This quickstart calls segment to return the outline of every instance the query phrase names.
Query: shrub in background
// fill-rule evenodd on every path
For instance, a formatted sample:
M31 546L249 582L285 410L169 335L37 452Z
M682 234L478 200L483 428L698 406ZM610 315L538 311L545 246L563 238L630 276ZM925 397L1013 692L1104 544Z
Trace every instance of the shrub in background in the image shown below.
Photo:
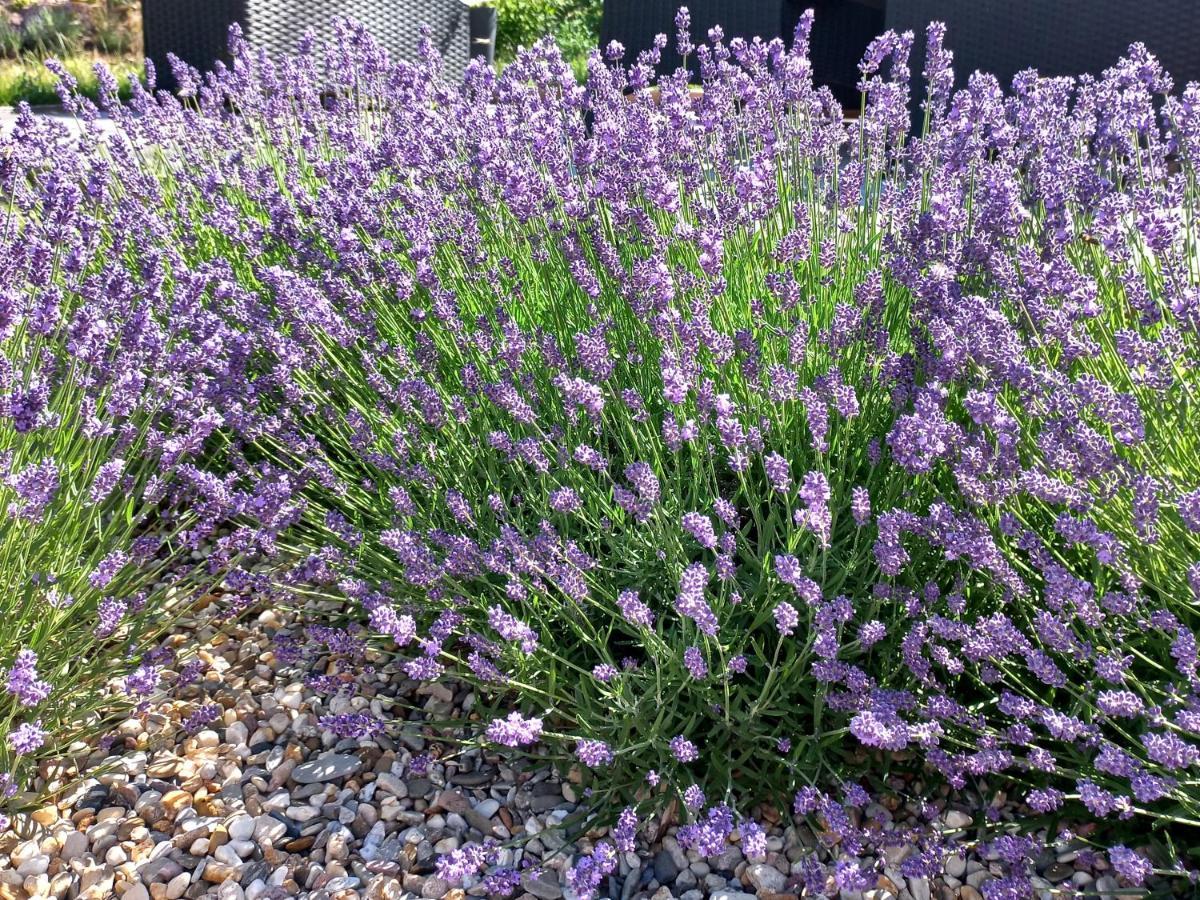
M71 55L81 49L84 35L84 24L72 6L43 6L34 9L23 18L21 29L23 49L32 54L43 57L53 55Z
M585 75L587 54L597 46L603 4L597 0L496 0L497 22L496 55L499 63L504 66L514 60L520 48L528 48L547 35L553 35L563 55L571 64L579 77Z

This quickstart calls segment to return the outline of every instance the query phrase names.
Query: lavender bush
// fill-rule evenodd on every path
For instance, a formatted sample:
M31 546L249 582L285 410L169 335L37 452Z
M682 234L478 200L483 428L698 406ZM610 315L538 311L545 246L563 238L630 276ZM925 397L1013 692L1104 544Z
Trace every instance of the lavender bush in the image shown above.
M6 199L0 229L0 554L0 813L34 802L32 771L41 758L61 754L75 740L101 735L117 715L157 694L163 668L175 661L175 652L162 643L173 617L210 591L237 587L237 563L261 550L265 524L272 479L265 472L240 473L207 466L206 450L229 444L225 395L238 394L231 407L251 407L242 339L194 299L208 287L204 276L173 265L158 235L144 231L136 179L123 184L93 131L70 143L58 128L25 112L0 150L0 191ZM254 528L216 531L249 508L254 512Z
M477 64L460 86L440 80L437 56L394 63L348 25L331 46L273 63L233 37L234 65L205 77L182 71L183 100L137 92L102 156L129 175L92 208L107 209L110 192L138 210L139 252L161 262L180 304L208 323L238 376L212 392L228 461L241 475L275 473L271 496L238 506L299 559L285 574L291 590L345 598L348 618L394 649L413 680L472 679L491 708L470 739L581 773L596 820L618 822L612 838L574 870L580 895L592 892L642 816L676 799L689 823L680 835L705 855L737 828L749 846L754 826L737 824L755 800L783 797L853 852L880 823L858 827L846 807L862 806L888 766L923 768L959 788L984 777L1017 786L1031 816L1086 815L1159 827L1199 826L1196 603L1200 599L1200 462L1195 447L1200 311L1194 220L1199 85L1177 94L1145 47L1095 80L1020 75L1009 92L978 73L955 94L941 28L930 26L922 135L908 136L908 35L886 34L866 49L861 118L846 124L828 91L814 87L807 58L808 15L790 47L720 36L694 48L680 13L680 52L698 55L704 92L698 98L680 71L652 85L653 52L622 68L620 47L594 55L579 85L552 42L541 42L498 75ZM465 876L487 862L487 850L459 853L443 866ZM130 273L133 260L86 255L98 273ZM1134 852L1113 855L1137 884L1151 864ZM361 716L337 725L365 736L388 725ZM908 863L917 876L941 862L935 845Z

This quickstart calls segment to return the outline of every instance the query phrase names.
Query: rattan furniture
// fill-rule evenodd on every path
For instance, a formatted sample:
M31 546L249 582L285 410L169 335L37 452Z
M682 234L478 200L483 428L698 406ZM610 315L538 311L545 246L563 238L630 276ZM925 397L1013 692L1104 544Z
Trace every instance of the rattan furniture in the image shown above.
M157 70L160 88L174 89L166 54L172 53L204 72L218 59L226 59L228 26L235 21L241 24L251 42L279 55L294 52L304 31L311 28L319 38L331 36L334 17L345 17L363 22L375 38L397 58L414 59L422 25L430 25L433 41L445 58L445 73L451 77L461 74L471 56L483 55L491 62L495 33L495 9L468 5L462 0L142 0L145 51Z

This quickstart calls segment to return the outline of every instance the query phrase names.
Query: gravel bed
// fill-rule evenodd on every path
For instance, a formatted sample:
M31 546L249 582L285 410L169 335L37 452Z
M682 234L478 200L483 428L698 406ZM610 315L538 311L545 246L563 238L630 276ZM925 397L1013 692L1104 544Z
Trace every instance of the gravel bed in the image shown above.
M0 898L216 898L238 900L285 897L387 900L487 896L481 881L453 887L435 875L435 859L469 842L522 840L501 851L500 863L526 869L521 900L572 900L564 872L600 832L569 845L559 827L579 808L579 788L542 768L509 764L476 748L462 749L431 723L473 710L474 694L440 684L420 687L377 659L377 667L356 681L353 693L328 693L332 686L351 677L321 658L314 661L320 681L302 676L275 652L304 631L279 612L266 611L244 624L221 622L216 603L182 624L180 646L199 646L206 669L198 679L174 687L166 699L117 725L112 743L81 749L78 767L68 762L42 767L43 784L89 772L53 804L15 821L13 830L0 835ZM748 861L735 842L709 860L680 848L672 824L655 844L624 855L606 890L612 899L793 900L801 895L798 861L819 845L816 834L767 808L758 817L769 837L766 860ZM997 861L970 855L949 858L940 879L904 879L897 869L913 848L901 845L885 852L876 889L839 895L844 900L981 900L984 883L1003 873ZM1039 860L1041 896L1106 895L1119 888L1103 860L1067 845ZM320 725L320 717L364 711L391 720L386 736L341 739ZM971 826L970 805L949 797L938 822L949 830ZM866 814L903 826L917 810L897 804L895 808L867 807ZM1002 819L1016 814L1010 806L1001 807Z

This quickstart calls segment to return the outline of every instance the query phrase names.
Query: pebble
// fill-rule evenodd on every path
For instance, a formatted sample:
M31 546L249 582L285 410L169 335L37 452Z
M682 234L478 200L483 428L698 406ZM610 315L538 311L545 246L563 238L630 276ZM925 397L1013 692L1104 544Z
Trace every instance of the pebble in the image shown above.
M662 884L672 883L679 873L680 869L668 851L664 849L659 851L655 856L653 862L653 869L654 877Z
M956 830L966 828L972 824L972 818L964 812L957 810L949 810L944 815L943 820L948 828Z
M296 766L290 777L298 784L317 784L337 780L357 773L362 766L362 761L359 757L346 754L330 753Z
M248 841L254 836L255 830L255 820L247 815L237 815L226 821L226 828L231 839L237 841Z
M339 740L317 727L318 716L358 711L357 699L312 693L303 681L278 678L271 651L239 654L239 647L271 647L274 639L233 624L230 638L212 648L203 690L192 689L117 727L131 750L97 751L89 761L116 773L82 780L55 807L43 806L29 818L55 838L6 844L0 834L0 900L15 897L144 900L267 900L288 895L323 900L465 900L487 896L478 877L456 887L435 876L435 859L488 836L501 840L502 865L542 867L538 878L525 868L517 900L562 900L564 867L605 835L594 831L583 848L568 844L563 826L576 808L580 780L513 766L488 751L471 750L443 763L437 757L438 733L415 712L408 723L369 741ZM800 863L820 839L778 813L764 814L768 855L747 860L736 842L707 859L680 847L673 823L659 844L620 854L619 866L599 892L616 900L798 900ZM977 853L946 858L944 879L904 879L896 870L917 849L907 843L884 850L878 886L841 900L982 900L981 887L996 876ZM1037 867L1048 883L1070 883L1072 889L1114 898L1120 883L1099 864L1087 869L1057 848ZM204 702L220 702L225 712L212 726L190 737L176 726ZM865 815L901 832L914 822L907 804L872 805ZM418 702L441 715L464 695L441 685ZM372 695L372 714L388 716L391 685L411 685L395 677ZM972 826L972 816L951 807L941 815L944 829L959 832ZM429 769L413 773L413 755L429 752ZM950 795L946 799L965 808L982 808L975 799ZM271 611L276 628L284 614Z
M168 900L177 900L183 896L189 886L191 879L191 873L184 872L174 877L167 883L165 895Z
M778 893L782 891L786 883L785 875L770 865L764 864L753 864L747 871L747 876L755 888L759 891Z

